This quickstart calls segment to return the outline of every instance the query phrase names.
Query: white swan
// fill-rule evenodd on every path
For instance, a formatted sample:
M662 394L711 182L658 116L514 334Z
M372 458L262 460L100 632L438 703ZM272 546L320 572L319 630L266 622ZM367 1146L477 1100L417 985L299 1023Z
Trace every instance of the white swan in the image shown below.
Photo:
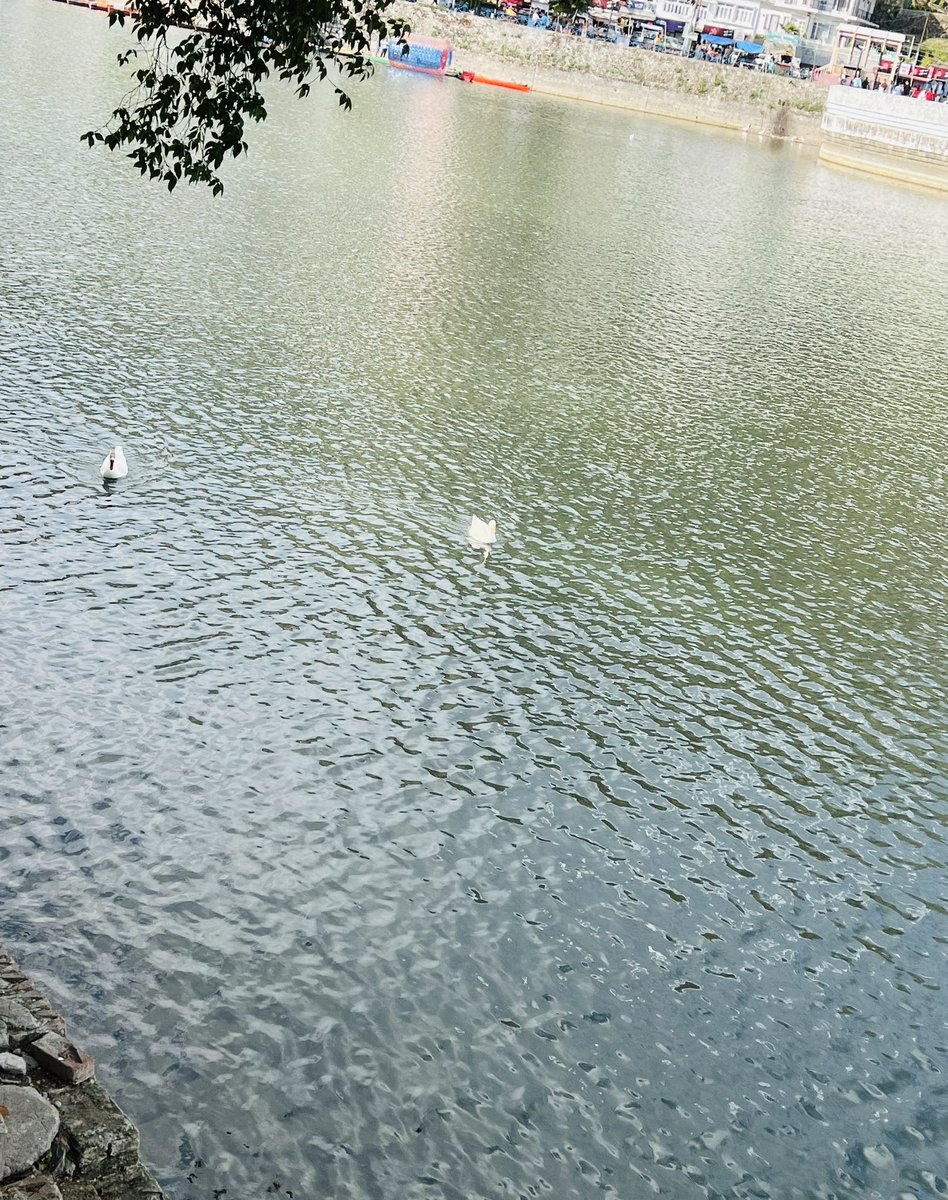
M483 550L485 563L490 552L490 546L496 542L496 520L485 522L477 516L472 516L467 535L468 541L472 548Z
M121 447L116 445L103 460L101 468L101 474L104 479L113 480L124 478L128 473L128 466Z

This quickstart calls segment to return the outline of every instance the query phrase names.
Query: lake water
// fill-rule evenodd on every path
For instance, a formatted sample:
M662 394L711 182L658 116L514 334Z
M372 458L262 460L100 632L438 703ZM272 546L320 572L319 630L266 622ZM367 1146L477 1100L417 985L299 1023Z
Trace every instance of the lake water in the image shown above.
M324 94L302 104L279 94L222 199L143 184L123 160L77 142L123 94L105 18L37 0L5 0L0 15L0 668L0 939L59 1004L110 1090L143 1130L144 1155L174 1200L266 1197L409 1200L521 1197L924 1198L948 1195L946 628L948 204L934 196L828 170L803 152L587 106L381 73L345 115ZM471 513L498 520L498 543L487 564L464 541ZM129 479L106 493L97 466L116 439L127 448Z

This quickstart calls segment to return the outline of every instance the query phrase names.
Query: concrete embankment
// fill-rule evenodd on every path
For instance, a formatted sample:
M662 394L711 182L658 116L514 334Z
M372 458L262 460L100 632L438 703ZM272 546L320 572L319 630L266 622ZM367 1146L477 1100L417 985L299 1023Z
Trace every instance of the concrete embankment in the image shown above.
M140 1162L138 1131L94 1078L95 1062L68 1040L64 1021L49 1001L0 946L0 1200L162 1200L162 1190Z
M948 106L900 96L834 86L829 93L827 110L823 120L824 141L820 153L821 159L832 164L939 191L948 195Z
M415 34L448 39L454 47L457 68L528 84L534 92L611 106L685 121L806 142L816 146L821 142L820 122L825 103L826 89L813 83L597 41L459 13L419 3L397 5L398 14L410 22Z

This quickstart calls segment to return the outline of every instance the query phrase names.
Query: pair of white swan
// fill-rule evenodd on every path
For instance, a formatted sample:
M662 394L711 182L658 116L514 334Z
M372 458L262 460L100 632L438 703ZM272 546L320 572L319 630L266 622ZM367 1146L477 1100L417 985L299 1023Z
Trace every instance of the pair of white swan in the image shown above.
M116 480L126 477L128 473L128 468L122 447L116 446L106 455L101 467L101 476L107 480Z
M496 521L492 518L488 523L475 515L471 519L467 535L468 541L472 548L482 550L486 561L490 552L490 548L496 541ZM116 446L106 456L101 466L101 474L104 480L118 480L126 477L128 473L128 466L121 446Z

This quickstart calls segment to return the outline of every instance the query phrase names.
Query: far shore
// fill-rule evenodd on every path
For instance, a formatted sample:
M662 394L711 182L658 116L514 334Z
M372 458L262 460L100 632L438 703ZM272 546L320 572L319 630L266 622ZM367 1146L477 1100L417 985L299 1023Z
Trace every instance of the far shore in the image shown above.
M445 39L454 46L454 68L529 86L533 92L757 135L819 146L821 139L820 126L827 90L816 83L576 37L572 35L457 12L428 3L399 1L393 11L409 22L415 35Z

